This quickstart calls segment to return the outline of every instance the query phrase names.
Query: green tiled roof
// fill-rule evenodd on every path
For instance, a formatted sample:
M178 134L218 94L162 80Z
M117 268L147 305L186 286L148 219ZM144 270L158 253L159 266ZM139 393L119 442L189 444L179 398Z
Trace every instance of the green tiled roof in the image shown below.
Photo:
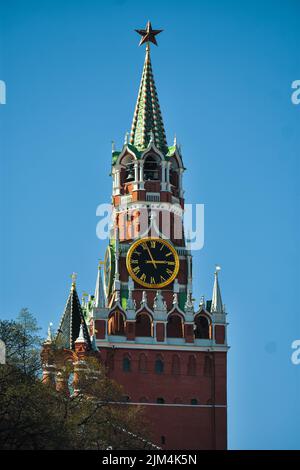
M150 54L150 48L147 46L145 59L142 76L137 101L131 129L130 144L139 149L146 149L150 140L150 134L152 131L155 146L164 154L168 151L165 132L156 89L152 69Z
M58 347L63 348L70 349L74 350L75 346L75 342L79 335L80 325L83 324L83 331L84 337L89 347L91 347L90 337L81 306L77 293L75 286L71 289L64 312L61 319L60 325L57 332L55 342Z

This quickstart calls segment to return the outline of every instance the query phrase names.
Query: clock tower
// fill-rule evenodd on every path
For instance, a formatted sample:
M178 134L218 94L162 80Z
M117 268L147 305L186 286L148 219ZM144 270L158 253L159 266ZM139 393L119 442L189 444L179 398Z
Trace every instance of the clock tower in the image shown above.
M112 146L112 185L113 223L104 263L104 295L103 306L96 305L86 313L90 322L91 333L95 333L96 343L107 366L109 376L124 386L124 401L129 406L143 405L152 425L155 444L166 449L223 449L227 447L226 368L227 343L226 338L226 316L224 306L222 302L217 269L215 275L212 300L206 302L202 299L198 308L194 307L192 295L192 253L186 241L183 224L184 197L183 182L184 165L181 150L175 139L172 146L168 146L153 73L150 52L150 43L156 44L156 36L161 30L153 30L149 21L145 30L136 30L142 36L140 44L146 44L145 60L132 123L130 135L126 134L123 147L118 151ZM94 298L99 298L102 284L100 269Z
M183 179L184 168L182 152L175 138L172 146L168 146L152 69L150 43L156 45L156 37L162 30L153 30L149 21L145 30L136 30L141 36L140 45L146 45L145 58L130 134L126 134L123 147L119 150L112 148L112 225L103 264L99 264L95 293L79 305L76 300L78 323L87 326L93 347L97 349L100 360L106 365L108 375L124 387L124 406L143 406L152 430L154 443L162 449L227 449L227 400L226 395L227 373L227 326L225 308L222 301L217 268L214 275L212 300L205 301L203 296L198 307L193 306L192 283L199 275L197 268L192 271L192 252L186 240L183 223L184 200ZM62 319L59 335L69 330L69 317L73 315L69 307L67 320ZM77 332L72 331L74 346ZM73 285L72 295L77 295Z

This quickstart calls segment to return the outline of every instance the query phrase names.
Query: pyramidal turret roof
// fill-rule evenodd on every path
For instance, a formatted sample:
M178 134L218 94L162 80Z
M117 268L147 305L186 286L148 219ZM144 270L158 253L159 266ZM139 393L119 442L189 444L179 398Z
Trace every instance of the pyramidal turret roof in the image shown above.
M89 334L80 303L76 289L76 285L73 280L72 285L63 314L61 320L60 325L57 331L55 342L58 347L63 348L74 350L75 346L74 345L77 338L79 337L81 326L82 324L82 331L85 339L90 349L91 349L91 343Z
M153 75L150 54L150 44L147 42L146 49L146 54L139 91L131 128L130 143L139 149L146 149L152 136L155 145L162 153L166 154L168 150L166 138L163 121Z
M220 287L218 277L218 266L214 274L214 282L212 299L211 306L211 312L220 313L224 312L223 311L223 305L222 300Z
M105 308L105 304L106 302L103 284L102 273L101 264L99 264L95 290L95 296L94 294L95 303L95 307L100 308Z

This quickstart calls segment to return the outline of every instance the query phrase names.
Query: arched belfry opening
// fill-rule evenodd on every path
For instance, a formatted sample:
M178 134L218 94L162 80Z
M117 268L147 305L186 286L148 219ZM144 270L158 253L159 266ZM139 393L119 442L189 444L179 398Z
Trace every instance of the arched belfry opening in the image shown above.
M176 313L172 313L168 318L167 327L167 337L170 338L183 338L183 321L181 315L180 315Z
M149 337L153 336L152 327L152 320L150 314L147 312L141 312L137 314L136 318L136 322L135 333L136 337Z
M121 336L125 335L125 317L122 311L116 310L110 314L108 321L108 334L111 335L117 335Z
M147 181L155 181L160 180L160 159L157 155L153 154L150 154L145 157L144 164L144 180Z
M210 339L211 335L210 330L211 332L210 323L207 317L203 315L197 315L195 319L195 338L198 339Z

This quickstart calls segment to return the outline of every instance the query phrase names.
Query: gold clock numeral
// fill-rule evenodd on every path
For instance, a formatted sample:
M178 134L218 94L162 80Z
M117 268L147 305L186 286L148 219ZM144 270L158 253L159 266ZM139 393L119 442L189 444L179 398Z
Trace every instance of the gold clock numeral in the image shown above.
M172 254L171 250L170 252L166 254L166 257L173 255Z
M161 274L160 276L161 282L165 282L166 280Z
M156 246L156 241L151 240L151 244L150 242L151 248L155 248Z
M133 268L133 272L136 274L138 274L140 271L140 267L139 266L135 266L137 267Z
M173 271L168 268L167 267L166 272L167 274L172 275L173 273Z
M155 284L155 278L153 277L150 278L150 283L153 284Z
M144 273L140 276L140 280L144 282L146 281L146 274Z
M160 252L161 251L162 251L165 245L163 244L161 244Z
M138 260L134 259L132 259L131 262L131 264L138 264Z
M149 249L147 248L147 244L146 243L142 243L141 245L144 250L145 250Z
M169 260L168 265L175 265L175 262L170 261Z

